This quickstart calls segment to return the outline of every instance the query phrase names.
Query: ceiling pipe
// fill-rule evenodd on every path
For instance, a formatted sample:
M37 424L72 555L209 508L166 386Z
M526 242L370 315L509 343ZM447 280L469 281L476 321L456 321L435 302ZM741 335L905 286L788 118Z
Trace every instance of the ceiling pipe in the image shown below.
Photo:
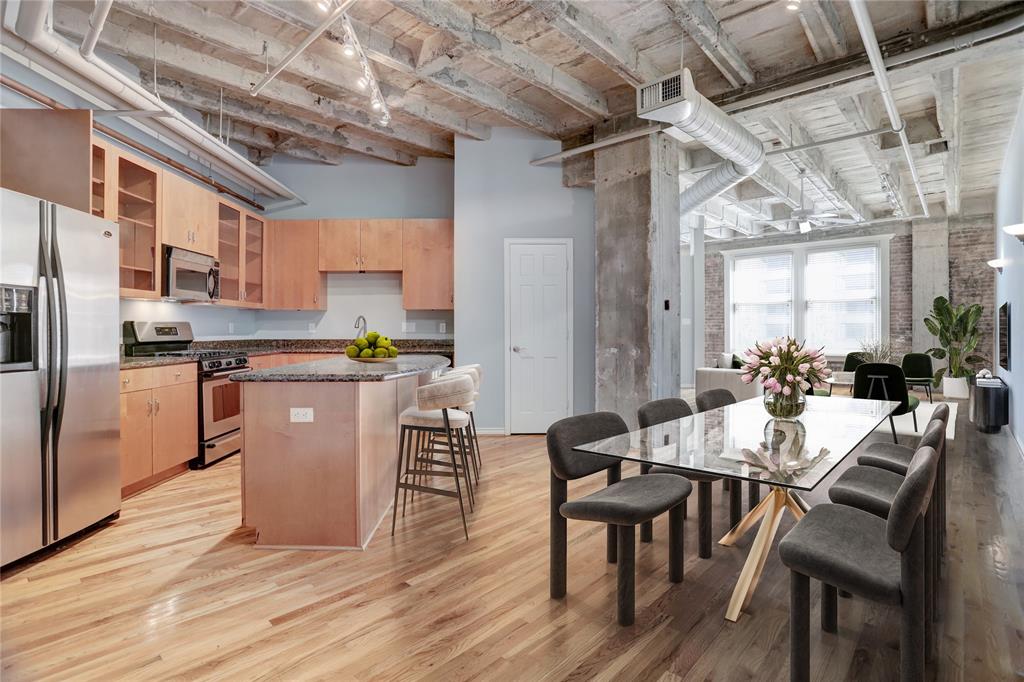
M267 84L283 71L322 34L336 22L354 2L354 0L342 0L328 14L324 21L311 31L301 43L291 50L287 56L272 70L266 74L262 80L251 88L250 92L251 96L257 96Z
M97 0L93 11L89 19L89 28L86 34L83 38L79 51L81 55L87 59L91 58L110 10L113 4L113 0Z
M962 50L1024 30L1024 11L999 22L964 34L951 37L914 50L887 57L883 60L886 68L894 69L934 57L944 53ZM814 91L823 90L839 84L858 80L873 75L873 70L870 65L860 65L827 74L795 84L748 96L739 95L736 99L718 105L728 113L735 113L785 100L792 97Z
M882 54L872 24L865 0L850 0L850 6L857 24L859 32L874 73L882 99L892 127L897 132L915 188L924 218L928 217L929 213L920 179L906 132L906 125L901 117L896 104Z
M115 107L134 110L158 110L166 112L167 116L146 118L147 128L157 135L163 134L170 140L212 164L216 164L219 171L233 180L270 196L291 199L299 199L295 192L210 135L175 109L147 91L125 74L92 55L88 60L68 42L47 29L46 19L52 7L52 1L20 2L13 30L5 23L3 47L21 55Z

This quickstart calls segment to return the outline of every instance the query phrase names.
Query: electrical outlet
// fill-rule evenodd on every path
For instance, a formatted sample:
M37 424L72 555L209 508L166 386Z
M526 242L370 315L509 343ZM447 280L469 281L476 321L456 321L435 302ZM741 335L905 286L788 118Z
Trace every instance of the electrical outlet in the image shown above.
M440 322L439 325L439 333L446 333L446 326L447 326L445 322Z
M314 422L314 408L310 407L306 407L302 408L298 407L292 407L290 410L290 422L295 423L310 423Z
M406 321L402 323L402 333L406 333L415 331L415 323Z
M316 329L316 327L315 323L311 322L307 324L307 329L309 333L315 333Z
M233 322L229 322L228 325L228 333L230 334L234 334L235 330L235 326Z

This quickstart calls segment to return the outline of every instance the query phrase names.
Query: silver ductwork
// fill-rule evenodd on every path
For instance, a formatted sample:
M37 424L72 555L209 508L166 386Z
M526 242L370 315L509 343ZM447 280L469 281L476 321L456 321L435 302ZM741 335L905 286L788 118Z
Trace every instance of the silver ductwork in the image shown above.
M30 61L66 80L114 108L165 112L166 116L145 118L145 123L155 135L163 137L210 163L227 177L241 184L273 197L299 199L298 195L289 188L210 135L198 125L133 81L125 74L93 55L89 49L84 50L89 56L85 56L71 44L47 28L46 19L52 8L52 0L21 1L17 7L17 17L13 27L3 23L3 47L23 56Z
M680 214L684 215L757 172L765 160L765 150L760 140L696 90L689 69L685 69L638 88L637 93L638 117L669 123L721 156L724 160L683 192L680 197Z

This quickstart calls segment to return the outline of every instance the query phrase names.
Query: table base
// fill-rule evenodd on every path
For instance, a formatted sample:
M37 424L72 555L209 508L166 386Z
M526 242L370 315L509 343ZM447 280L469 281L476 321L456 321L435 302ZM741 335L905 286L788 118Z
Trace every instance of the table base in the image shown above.
M721 546L732 546L741 537L750 531L760 519L761 524L736 584L727 609L726 619L733 622L737 621L743 610L748 607L762 572L784 512L788 509L798 521L807 511L807 504L795 494L785 488L772 486L769 494L744 516L737 525L718 541Z

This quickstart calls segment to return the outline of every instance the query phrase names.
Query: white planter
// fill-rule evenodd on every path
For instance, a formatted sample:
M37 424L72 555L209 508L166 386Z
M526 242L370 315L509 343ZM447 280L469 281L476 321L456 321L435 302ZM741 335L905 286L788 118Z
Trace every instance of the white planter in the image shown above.
M956 399L969 399L969 386L966 377L954 378L946 376L942 380L942 390L944 397Z

